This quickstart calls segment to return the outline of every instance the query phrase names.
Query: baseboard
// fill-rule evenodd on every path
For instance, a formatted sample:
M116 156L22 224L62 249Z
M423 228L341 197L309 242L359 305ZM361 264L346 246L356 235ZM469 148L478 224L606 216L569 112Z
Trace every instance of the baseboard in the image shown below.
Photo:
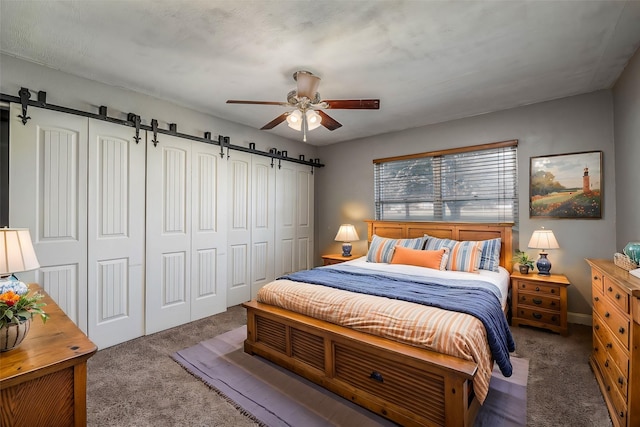
M591 326L592 324L592 316L588 314L579 313L575 313L569 312L567 315L567 319L568 323L572 323Z

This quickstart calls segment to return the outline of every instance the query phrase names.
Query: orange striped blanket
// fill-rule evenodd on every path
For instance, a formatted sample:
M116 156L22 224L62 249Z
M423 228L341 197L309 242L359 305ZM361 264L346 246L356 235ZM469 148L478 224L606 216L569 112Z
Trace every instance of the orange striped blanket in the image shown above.
M262 287L257 296L258 301L329 322L415 346L424 348L475 362L478 366L478 371L474 379L474 389L480 403L484 402L488 391L493 365L485 329L481 321L470 315L388 298L362 294L287 280L278 280Z

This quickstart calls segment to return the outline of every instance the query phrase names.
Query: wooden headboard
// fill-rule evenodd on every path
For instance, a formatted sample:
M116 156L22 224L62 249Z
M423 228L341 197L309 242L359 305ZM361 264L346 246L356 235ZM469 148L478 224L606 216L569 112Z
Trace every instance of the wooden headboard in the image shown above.
M427 234L434 237L451 239L460 241L469 240L475 241L501 238L500 265L511 272L512 268L513 246L513 240L512 231L513 223L474 223L452 222L412 222L364 220L368 225L368 243L370 244L374 234L383 237L398 239L405 238L414 238L421 237Z

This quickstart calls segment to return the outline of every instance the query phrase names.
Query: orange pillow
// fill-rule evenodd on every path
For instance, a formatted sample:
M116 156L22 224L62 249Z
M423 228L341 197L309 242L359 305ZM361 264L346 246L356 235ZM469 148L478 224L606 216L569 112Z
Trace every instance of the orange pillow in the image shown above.
M391 260L391 264L401 264L418 266L436 269L439 270L445 270L447 260L445 254L448 248L444 248L436 250L424 250L412 249L400 246L395 246L394 254Z

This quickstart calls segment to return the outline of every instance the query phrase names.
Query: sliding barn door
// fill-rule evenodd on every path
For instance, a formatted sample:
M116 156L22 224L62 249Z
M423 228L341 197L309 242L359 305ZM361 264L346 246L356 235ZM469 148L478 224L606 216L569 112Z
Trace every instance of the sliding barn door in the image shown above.
M134 139L135 129L98 120L89 119L88 218L88 334L93 342L101 349L144 335L144 290L145 192L145 146L144 139L138 144Z
M297 210L296 215L296 252L297 270L306 270L314 267L314 183L314 176L311 172L310 168L306 166L295 164L296 188L296 196L295 205Z
M228 281L227 306L233 306L249 300L251 296L251 223L252 218L251 211L251 154L242 152L233 152L228 161L228 172L227 185L229 189L228 200L229 223L228 228Z
M251 179L252 185L251 246L251 298L255 298L259 289L274 279L275 257L275 172L276 168L272 167L270 158L252 154L252 175Z
M221 211L220 201L225 199L218 192L222 186L220 177L224 176L226 169L220 160L214 146L166 135L158 135L159 144L154 147L149 131L147 137L147 185L146 318L146 333L152 333L186 323L197 318L215 314L226 309L225 264L226 237L224 215L220 216Z
M10 227L29 227L41 268L33 272L20 274L22 281L39 283L69 317L83 332L87 333L87 162L88 151L87 142L88 122L87 118L36 108L29 107L27 115L32 118L24 125L18 116L22 114L20 105L12 103L10 109Z
M219 155L219 150L215 146L194 141L191 146L192 166L192 195L191 248L192 257L191 268L191 321L226 311L226 277L227 219L225 207L226 201L226 187L224 179L226 174L226 163Z
M283 162L282 167L276 170L276 188L275 269L275 276L277 277L284 274L313 267L313 246L314 214L313 210L314 202L314 181L311 169L307 166L287 162Z

